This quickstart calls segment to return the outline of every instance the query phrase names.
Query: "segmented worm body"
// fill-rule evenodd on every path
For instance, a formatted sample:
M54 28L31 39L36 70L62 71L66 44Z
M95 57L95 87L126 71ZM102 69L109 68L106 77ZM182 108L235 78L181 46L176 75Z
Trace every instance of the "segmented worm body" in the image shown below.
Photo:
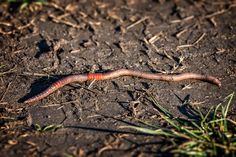
M168 81L173 81L192 80L198 80L208 82L216 85L220 87L221 86L221 82L216 78L212 76L193 73L186 73L169 75L167 74L163 74L147 73L139 71L124 69L121 69L117 70L105 73L99 73L85 74L71 75L57 81L50 86L44 91L33 97L23 102L26 103L31 103L42 99L46 97L55 91L64 86L70 83L75 82L79 82L79 83L91 80L105 80L112 79L123 76L129 76L136 77L153 80Z

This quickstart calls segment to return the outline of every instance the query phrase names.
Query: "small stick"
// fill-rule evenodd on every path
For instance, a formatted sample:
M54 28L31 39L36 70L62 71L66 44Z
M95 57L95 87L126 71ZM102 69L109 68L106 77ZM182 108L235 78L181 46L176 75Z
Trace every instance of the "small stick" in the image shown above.
M134 23L130 25L126 28L127 30L142 22L149 18L150 17L144 17Z
M189 16L183 19L179 20L173 20L169 22L171 23L178 23L191 20L195 17L192 15L193 16Z

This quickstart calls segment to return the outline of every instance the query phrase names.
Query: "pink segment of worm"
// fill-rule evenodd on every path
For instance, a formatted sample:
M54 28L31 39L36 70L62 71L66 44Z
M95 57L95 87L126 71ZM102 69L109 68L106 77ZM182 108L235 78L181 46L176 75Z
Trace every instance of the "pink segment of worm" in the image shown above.
M38 101L46 97L55 91L64 86L70 83L75 82L83 82L91 80L105 80L112 79L123 76L128 76L137 77L145 79L155 80L166 81L170 82L171 81L176 82L174 81L191 80L198 80L208 82L216 85L219 87L221 86L221 82L216 78L212 76L193 73L184 73L176 75L174 73L173 75L148 73L143 72L139 71L124 69L121 69L106 73L99 73L89 74L83 75L85 74L71 75L66 77L62 79L57 81L50 86L44 91L33 97L23 102L26 103L30 103Z

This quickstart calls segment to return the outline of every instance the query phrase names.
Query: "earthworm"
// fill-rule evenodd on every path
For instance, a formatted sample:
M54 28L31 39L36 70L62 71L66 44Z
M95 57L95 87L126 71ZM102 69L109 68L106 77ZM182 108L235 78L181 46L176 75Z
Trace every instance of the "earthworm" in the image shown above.
M217 85L219 87L221 86L221 82L216 78L212 76L193 73L172 74L162 74L148 73L139 71L124 69L121 69L117 70L105 73L96 73L86 74L70 75L57 81L50 86L44 91L32 97L25 101L23 102L26 103L30 103L41 100L60 88L70 83L75 82L83 82L91 80L105 80L117 78L123 76L128 76L137 77L145 79L155 80L166 81L170 82L171 81L175 82L176 81L188 80L190 79L204 81L213 84Z

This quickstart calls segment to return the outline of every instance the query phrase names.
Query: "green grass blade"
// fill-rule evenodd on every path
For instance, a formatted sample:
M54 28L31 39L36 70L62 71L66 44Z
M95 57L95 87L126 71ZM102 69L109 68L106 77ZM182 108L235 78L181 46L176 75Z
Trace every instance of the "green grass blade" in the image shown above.
M215 121L217 118L217 113L220 106L221 108L222 103L221 103L217 105L214 110L212 121ZM214 127L215 129L215 124L217 123L210 123L213 129Z
M161 117L172 126L178 130L182 130L181 129L180 125L176 124L174 120L171 119L167 116L160 114Z
M197 111L202 121L204 119L204 115L203 114L197 106Z
M191 124L197 128L197 129L203 133L204 133L204 132L203 128L200 127L202 126L200 126L196 123L193 121L191 121Z
M227 119L222 118L221 119L217 119L209 121L208 124L222 122L220 121L225 121Z
M138 119L136 120L142 124L147 125L145 126L151 127L157 129L161 128L157 126L144 121L140 119Z
M167 129L160 129L154 130L146 128L133 126L122 126L122 128L128 128L133 129L146 134L155 135L161 135L169 137L179 137L175 135L171 130Z
M168 110L161 106L153 96L149 96L149 97L157 108L163 113L167 116L171 118L175 117L171 114L173 113L170 113Z
M185 132L187 133L187 137L188 135L192 140L194 138L200 140L202 139L202 136L200 136L194 133L195 130L190 130L185 127L180 128Z
M224 119L226 119L229 109L231 103L234 96L234 92L232 93L225 98L225 101L227 101L227 103L225 107L222 107L222 115ZM227 120L224 120L222 126L221 124L221 128L222 130L227 132L228 130Z
M203 119L201 121L201 127L205 129L203 130L207 130L207 128L205 128L209 126L207 125L206 121L208 118L208 117L213 109L213 108L212 106L204 117L203 115Z
M227 115L229 108L234 96L234 92L232 93L228 96L225 98L227 100L228 98L228 102L225 109L223 113L223 117L226 118L227 116Z

